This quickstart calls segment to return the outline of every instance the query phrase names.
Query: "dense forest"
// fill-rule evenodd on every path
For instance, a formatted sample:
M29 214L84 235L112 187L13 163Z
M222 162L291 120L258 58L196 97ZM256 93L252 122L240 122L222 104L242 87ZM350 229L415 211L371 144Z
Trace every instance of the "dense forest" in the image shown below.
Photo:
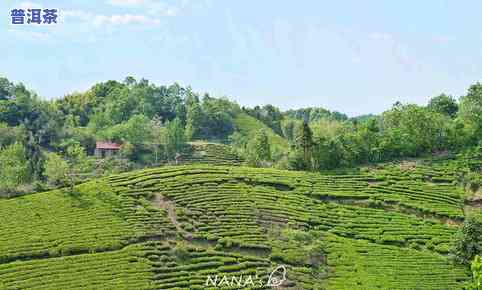
M124 81L108 81L96 84L85 92L73 93L54 100L45 100L21 83L13 83L5 78L0 78L0 194L13 195L63 186L93 177L174 162L191 141L202 141L226 144L250 166L295 170L320 171L347 169L360 165L433 155L449 155L460 152L469 154L482 142L482 84L476 83L469 87L466 94L458 98L444 94L429 98L426 106L397 103L381 114L348 118L345 114L320 108L307 108L284 111L270 104L251 108L243 107L225 97L217 98L210 95L197 93L190 88L178 85L158 86L145 79L138 80L128 76ZM98 141L121 143L120 153L114 156L100 159L93 156Z

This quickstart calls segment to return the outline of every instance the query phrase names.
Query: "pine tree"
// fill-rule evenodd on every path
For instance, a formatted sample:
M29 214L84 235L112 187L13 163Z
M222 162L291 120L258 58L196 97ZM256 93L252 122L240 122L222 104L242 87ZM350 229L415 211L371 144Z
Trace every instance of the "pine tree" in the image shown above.
M295 148L299 155L301 155L303 160L304 169L312 170L312 159L314 142L313 141L313 134L311 130L307 121L304 121L300 126L297 131L297 135L295 139Z

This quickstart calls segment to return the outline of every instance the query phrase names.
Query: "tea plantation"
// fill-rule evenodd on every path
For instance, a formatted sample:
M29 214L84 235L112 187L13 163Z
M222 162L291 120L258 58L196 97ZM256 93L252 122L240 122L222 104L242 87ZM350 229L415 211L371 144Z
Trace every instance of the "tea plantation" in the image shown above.
M236 166L241 164L244 160L234 152L231 146L215 143L201 142L190 142L187 147L182 153L180 158L179 163L184 164L204 164L217 165Z
M388 164L363 169L357 174L334 175L242 167L240 161L233 157L231 166L215 166L211 163L168 166L121 174L78 185L73 192L65 189L0 200L0 289L218 289L225 288L266 289L270 274L279 264L287 267L287 279L283 283L283 288L294 289L462 289L472 277L468 268L450 263L447 254L465 217L467 192L456 182L463 163L457 160ZM220 279L218 285L205 284L215 277ZM218 147L204 150L223 150Z

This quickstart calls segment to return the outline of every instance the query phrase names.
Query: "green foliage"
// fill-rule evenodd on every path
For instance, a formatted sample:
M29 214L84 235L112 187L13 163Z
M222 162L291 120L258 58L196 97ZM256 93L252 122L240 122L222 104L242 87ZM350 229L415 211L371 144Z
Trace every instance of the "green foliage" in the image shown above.
M387 133L387 137L382 139L381 150L389 156L418 156L425 153L430 153L436 150L447 148L447 141L444 137L448 135L446 125L449 121L441 115L419 106L415 105L398 105L383 114L383 128Z
M73 191L75 183L87 178L93 176L93 165L92 160L88 158L83 147L77 144L75 144L68 147L66 151L66 158L68 166L67 174L66 174L69 186L71 191Z
M0 148L3 148L16 142L20 142L24 141L24 135L25 133L22 127L10 127L6 124L4 123L0 123Z
M303 121L305 120L309 122L314 122L319 121L325 119L343 121L349 119L346 115L342 113L334 111L332 112L323 108L309 107L310 108L305 108L294 110L289 110L284 114L288 117Z
M187 260L189 257L189 252L187 246L183 243L178 243L174 248L173 252L176 257L181 260Z
M330 139L323 138L319 138L316 143L314 150L314 167L319 170L327 170L334 169L341 166L343 160L343 154L344 150L343 146L340 141L336 138Z
M274 241L273 240L274 245L271 257L276 260L280 260L284 263L301 266L301 265L310 266L317 270L321 266L327 261L323 250L322 239L320 236L312 232L308 233L303 231L287 228L282 230L279 236L277 235L273 237Z
M8 146L4 149L0 149L0 192L4 194L9 194L14 192L18 186L28 181L28 167L26 154L24 146L19 143L15 143Z
M15 88L13 84L6 78L2 77L0 77L0 101L5 100L6 100L11 97L14 93L13 92Z
M47 159L45 163L45 175L49 183L54 186L59 186L66 185L68 182L69 164L59 155L55 153L47 153Z
M284 120L281 124L281 129L284 137L292 144L295 138L295 129L297 126L297 121L289 119L288 120Z
M458 110L458 105L455 99L451 96L445 95L446 94L441 94L441 95L431 98L428 104L427 108L432 111L442 114L444 114L452 118L456 117Z
M151 133L150 120L143 115L133 115L127 122L115 125L104 130L98 133L99 138L105 140L113 140L119 142L128 142L132 144L138 144L149 143L151 140Z
M200 133L201 127L203 120L203 116L202 109L200 105L198 97L194 95L188 95L186 102L187 109L186 120L186 131L185 129L186 139L189 141L196 138L200 138Z
M264 129L268 136L269 142L271 146L272 151L278 150L285 151L289 148L287 141L277 134L267 126L263 123L255 118L245 113L240 113L235 116L234 120L237 130L243 135L247 138L256 134L259 130Z
M281 135L283 134L281 124L284 117L280 110L272 105L264 105L264 107L256 106L252 109L243 107L243 111L264 123L267 126L273 130L276 134Z
M204 116L202 122L202 126L200 129L201 138L210 138L223 140L233 133L234 129L234 123L233 116L238 107L227 99L225 98L217 99L204 95L202 107Z
M0 148L19 142L23 144L27 156L28 176L33 182L44 182L46 152L65 153L68 148L77 144L83 147L87 155L92 155L95 148L95 141L112 140L126 145L122 157L128 157L131 165L122 168L150 166L161 164L172 158L183 149L185 141L204 140L209 142L230 143L238 153L253 161L251 165L275 166L279 168L321 171L352 167L362 164L391 161L403 158L456 152L477 144L482 136L481 122L481 85L477 83L471 86L458 105L453 97L442 94L431 99L427 107L397 104L379 116L364 116L348 119L346 115L321 108L306 108L284 112L272 105L257 106L253 108L242 108L226 98L215 98L205 94L201 97L189 87L182 87L177 83L167 86L157 86L147 80L128 77L122 82L112 81L97 83L84 93L74 93L52 101L44 101L21 83L15 84L4 78L0 78ZM259 130L264 130L267 136L270 151L269 158L256 156L250 153L255 142L252 138ZM465 174L474 189L480 182L475 174ZM264 159L270 162L257 162Z
M472 279L473 279L471 283L467 288L469 290L481 290L482 288L482 260L479 255L476 255L472 261L471 264L470 268L472 272Z
M147 143L151 141L150 128L150 123L149 119L145 116L140 114L141 115L135 115L130 118L126 124L124 130L125 130L124 135L125 133L125 140L133 144L140 144Z
M482 140L482 84L476 83L469 88L467 95L463 96L460 101L460 116L470 133L473 137L475 144L478 140Z
M166 124L167 129L166 140L166 150L169 159L173 159L176 153L179 153L183 148L185 144L185 136L184 129L182 125L180 120L176 118L172 121Z
M295 142L295 148L298 153L302 156L302 168L306 170L311 170L312 168L313 148L314 144L313 139L313 134L307 122L302 122L297 129L296 133Z
M255 166L261 166L263 163L271 160L271 150L270 145L266 131L262 129L258 131L247 145L248 151L248 163Z
M477 255L480 254L481 249L482 237L482 228L480 223L475 217L469 217L465 220L463 225L457 234L454 244L450 251L453 260L458 263L465 264L469 264L472 259Z

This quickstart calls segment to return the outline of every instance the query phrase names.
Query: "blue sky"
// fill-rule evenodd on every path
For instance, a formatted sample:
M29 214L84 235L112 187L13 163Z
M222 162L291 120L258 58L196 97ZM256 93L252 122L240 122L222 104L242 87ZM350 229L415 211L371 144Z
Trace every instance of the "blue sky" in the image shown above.
M464 94L469 85L482 79L482 1L282 1L163 0L30 1L4 1L0 3L2 14L0 21L0 49L3 53L0 62L0 74L16 82L21 81L45 98L55 98L76 90L85 90L94 83L111 79L122 80L128 75L148 79L157 84L169 84L176 81L183 85L191 85L195 91L208 92L216 96L228 96L242 105L273 104L285 109L309 106L319 106L353 115L382 112L397 101L425 104L430 97L443 92L457 96ZM10 25L10 8L60 8L59 25Z

